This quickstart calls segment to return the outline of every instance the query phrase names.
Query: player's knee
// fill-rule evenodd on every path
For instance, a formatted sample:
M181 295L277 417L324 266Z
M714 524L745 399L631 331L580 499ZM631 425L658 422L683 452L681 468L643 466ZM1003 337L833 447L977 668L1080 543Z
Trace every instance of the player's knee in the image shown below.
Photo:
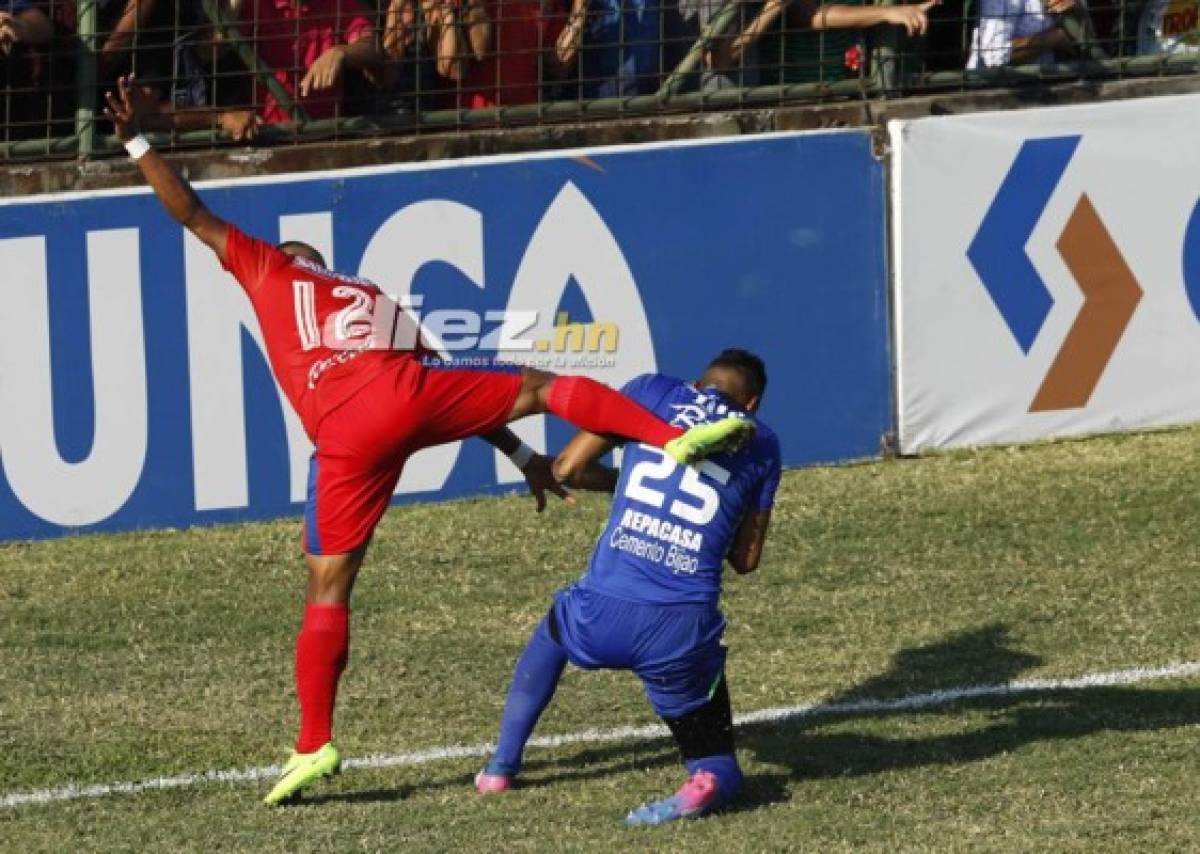
M521 370L521 387L509 416L510 421L529 416L548 412L549 389L556 378L556 374L526 367Z
M526 367L522 371L522 392L531 395L536 399L540 411L545 411L550 387L558 376L551 372Z
M348 601L365 549L360 549L347 554L329 556L307 555L308 574L306 599L310 603L344 603Z

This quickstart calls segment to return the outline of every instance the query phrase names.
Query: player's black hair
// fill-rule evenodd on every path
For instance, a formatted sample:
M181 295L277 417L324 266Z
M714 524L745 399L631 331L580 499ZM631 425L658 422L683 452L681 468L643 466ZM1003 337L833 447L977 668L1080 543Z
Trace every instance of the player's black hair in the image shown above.
M758 356L747 350L739 348L727 348L719 353L709 364L708 368L720 367L736 369L741 374L746 384L747 392L752 396L761 398L767 385L767 376L764 361Z
M315 247L301 241L285 241L278 244L276 248L290 255L297 255L308 258L323 267L328 268L323 256Z

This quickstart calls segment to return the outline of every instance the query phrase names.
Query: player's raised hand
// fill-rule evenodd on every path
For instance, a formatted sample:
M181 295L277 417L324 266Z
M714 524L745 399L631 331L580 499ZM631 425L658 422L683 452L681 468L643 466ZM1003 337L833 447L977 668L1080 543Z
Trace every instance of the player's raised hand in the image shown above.
M118 77L118 90L116 94L110 91L105 92L106 105L104 115L113 123L116 134L123 143L138 135L141 118L158 108L149 91L138 85L133 75Z
M531 494L535 499L537 513L543 512L547 504L546 493L550 492L558 496L568 504L574 505L575 499L554 476L552 469L552 458L542 455L535 455L524 468L523 472Z
M138 133L133 107L128 98L128 91L127 78L123 76L118 79L118 94L114 95L112 91L106 91L104 95L106 103L103 111L105 116L113 123L115 133L123 143L131 139Z

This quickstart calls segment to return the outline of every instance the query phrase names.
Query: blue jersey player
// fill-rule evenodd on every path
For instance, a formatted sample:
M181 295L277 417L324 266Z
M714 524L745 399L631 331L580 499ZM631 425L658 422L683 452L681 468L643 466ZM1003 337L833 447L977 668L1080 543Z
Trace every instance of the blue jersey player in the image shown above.
M643 444L626 446L620 474L594 462L612 447L611 439L584 432L574 437L553 465L560 481L583 489L606 489L616 493L609 520L582 579L558 593L518 661L505 705L497 751L475 782L481 794L507 791L520 769L524 746L553 695L566 661L585 669L629 669L639 676L651 705L675 735L690 779L672 796L632 811L627 824L652 824L706 813L727 805L738 793L742 777L734 752L732 716L724 668L726 651L720 640L726 624L718 606L724 561L740 573L752 572L759 564L781 468L779 442L760 421L754 440L735 453L719 454L696 466L680 466L656 448ZM670 423L683 427L714 421L731 414L753 419L767 382L763 361L749 352L730 349L718 354L695 384L661 375L644 375L628 383L623 392Z

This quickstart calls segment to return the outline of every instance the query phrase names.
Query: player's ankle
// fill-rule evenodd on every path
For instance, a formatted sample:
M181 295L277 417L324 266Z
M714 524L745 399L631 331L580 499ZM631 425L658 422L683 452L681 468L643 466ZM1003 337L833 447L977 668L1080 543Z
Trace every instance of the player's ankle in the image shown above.
M493 757L485 766L482 773L487 775L498 776L515 777L519 772L520 768L518 764L504 761Z

